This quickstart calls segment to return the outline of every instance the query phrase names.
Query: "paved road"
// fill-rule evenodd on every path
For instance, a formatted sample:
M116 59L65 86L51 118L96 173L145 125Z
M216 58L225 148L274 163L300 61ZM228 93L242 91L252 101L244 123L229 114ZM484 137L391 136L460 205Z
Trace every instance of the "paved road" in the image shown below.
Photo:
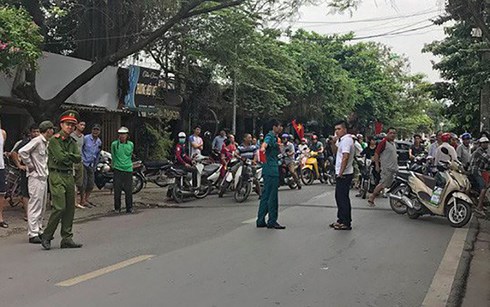
M49 252L25 243L25 234L14 235L0 241L2 259L0 263L0 306L169 306L200 307L223 306L227 307L272 306L421 306L454 231L442 218L424 218L414 221L390 211L386 200L381 200L376 209L367 208L364 201L354 200L354 231L339 232L329 229L327 224L335 220L334 188L323 185L316 185L297 191L285 190L280 193L281 208L280 219L288 228L283 231L256 229L253 220L256 214L257 198L253 197L249 202L238 205L229 197L222 199L212 196L204 200L185 203L184 208L139 210L138 214L111 216L76 225L76 239L86 244L82 250L61 250L57 248L58 241L53 241L55 248ZM150 259L68 287L60 287L55 284L143 255L150 255Z

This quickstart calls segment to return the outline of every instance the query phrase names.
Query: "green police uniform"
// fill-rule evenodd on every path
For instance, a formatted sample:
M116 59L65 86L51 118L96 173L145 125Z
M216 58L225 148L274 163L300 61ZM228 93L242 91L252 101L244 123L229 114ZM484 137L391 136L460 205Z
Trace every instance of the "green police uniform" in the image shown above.
M75 210L75 184L73 170L73 164L81 162L81 156L76 141L70 136L61 131L50 139L48 149L49 184L52 198L52 212L43 234L43 246L46 250L50 248L49 241L53 239L54 234L60 221L61 221L61 247L74 248L82 246L74 243L72 239L73 235L72 228ZM61 115L61 122L70 120L72 117L78 119L78 114L74 111L67 111Z
M268 220L267 225L271 226L277 223L278 215L278 199L279 177L278 155L280 154L280 151L277 137L273 131L270 131L265 137L264 141L267 145L266 152L266 162L263 166L262 171L264 182L264 189L261 198L258 213L257 226L265 226L265 217L268 213Z

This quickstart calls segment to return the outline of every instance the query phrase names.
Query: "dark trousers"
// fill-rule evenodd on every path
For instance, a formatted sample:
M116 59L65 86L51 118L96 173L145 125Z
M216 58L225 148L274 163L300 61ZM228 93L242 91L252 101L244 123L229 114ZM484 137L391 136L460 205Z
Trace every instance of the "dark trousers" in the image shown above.
M351 203L349 195L351 185L353 178L353 174L348 175L344 175L343 177L338 177L336 181L335 199L337 204L338 210L337 216L338 218L337 222L345 225L350 226L352 221L351 212Z
M121 210L121 194L123 190L125 194L125 198L126 210L127 212L132 210L133 205L132 190L132 172L123 172L125 171L114 170L114 207L116 211Z
M264 183L264 189L263 189L259 206L257 222L257 225L265 225L265 217L268 213L268 225L273 225L277 223L278 215L278 200L279 176L273 176L263 175Z

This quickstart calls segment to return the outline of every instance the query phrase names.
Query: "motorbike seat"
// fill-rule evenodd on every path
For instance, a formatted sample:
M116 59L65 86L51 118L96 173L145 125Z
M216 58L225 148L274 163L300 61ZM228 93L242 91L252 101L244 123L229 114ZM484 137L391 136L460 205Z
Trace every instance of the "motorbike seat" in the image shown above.
M425 175L417 173L416 172L415 176L426 184L429 188L433 190L436 186L436 179L432 177Z
M159 169L171 163L169 161L165 159L166 160L158 161L145 161L144 164L147 169Z
M177 177L181 177L186 175L187 171L184 169L173 167L171 169L172 174Z
M409 177L410 177L411 173L407 171L398 171L396 174L397 177L399 177L404 180L408 181Z
M212 174L217 171L220 168L220 164L208 164L210 165L205 165L203 170L203 174L204 176L208 176Z

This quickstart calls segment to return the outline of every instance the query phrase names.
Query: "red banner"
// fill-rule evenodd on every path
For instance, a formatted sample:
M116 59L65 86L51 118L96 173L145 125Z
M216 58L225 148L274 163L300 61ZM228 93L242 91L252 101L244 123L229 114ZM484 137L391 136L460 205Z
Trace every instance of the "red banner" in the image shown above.
M292 125L300 139L304 138L304 132L305 134L304 127L301 123L297 123L295 119L292 120Z
M382 133L383 131L383 124L381 122L377 121L375 124L375 134L377 135Z

